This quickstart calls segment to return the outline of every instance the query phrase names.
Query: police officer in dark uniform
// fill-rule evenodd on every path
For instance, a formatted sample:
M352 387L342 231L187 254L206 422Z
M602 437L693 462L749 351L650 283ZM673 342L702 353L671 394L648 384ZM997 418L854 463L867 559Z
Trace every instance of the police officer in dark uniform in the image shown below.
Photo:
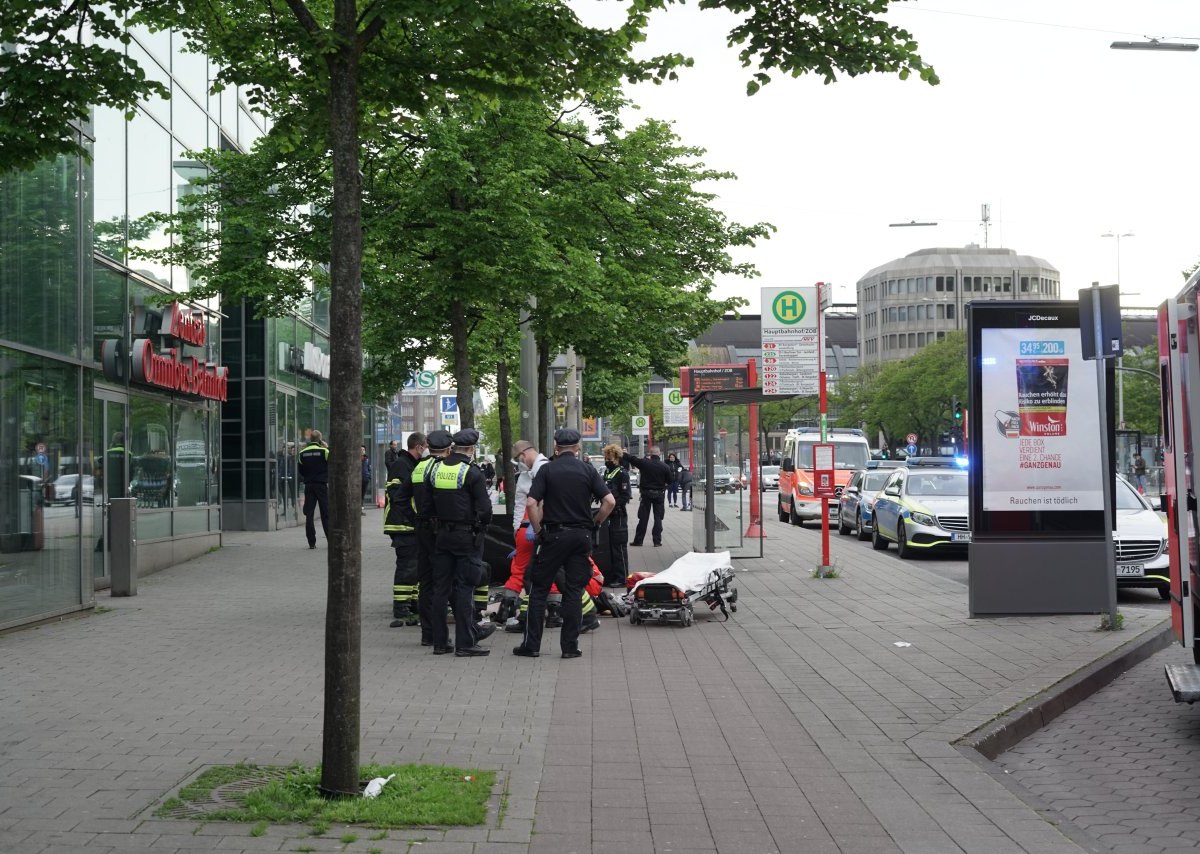
M328 503L329 449L321 442L322 436L320 431L313 429L309 441L298 455L298 473L305 485L304 502L305 528L309 549L316 549L316 536L314 520L314 512L319 506L323 531L328 541L328 527L329 507Z
M616 503L598 470L579 459L581 435L574 429L562 429L555 433L556 455L540 469L529 492L527 508L530 523L538 537L539 547L532 568L532 585L523 643L513 650L517 656L535 657L539 655L547 599L551 585L560 569L563 619L560 642L563 658L578 658L581 654L578 644L582 615L582 593L591 575L589 559L592 531L608 517ZM592 499L600 500L600 506L593 516Z
M617 444L611 444L603 448L606 469L603 477L615 501L615 506L608 520L609 571L605 579L605 585L612 587L625 587L628 574L628 515L627 506L632 497L632 492L628 472L621 466L622 450Z
M664 499L672 474L667 464L661 460L656 448L651 445L645 458L632 457L628 453L622 456L622 465L630 465L640 470L638 522L631 546L642 546L651 512L653 512L654 523L651 534L654 546L662 546L662 537L663 517L665 512Z
M437 528L433 559L434 591L432 610L434 654L445 654L453 650L457 657L486 656L491 651L478 645L478 641L489 634L473 618L472 594L484 570L482 558L484 531L491 517L491 506L483 474L471 462L479 436L476 430L468 428L453 435L455 451L432 467L428 475ZM455 646L450 648L445 612L448 600L453 608L455 623Z
M408 436L406 451L398 454L389 467L389 478L387 482L384 521L384 532L391 537L396 559L393 587L393 620L390 627L418 625L418 551L415 504L412 500L412 473L418 461L422 459L426 446L426 438L423 433L415 432Z
M432 605L434 594L433 556L436 538L436 513L431 492L430 473L434 466L439 464L449 455L453 441L450 433L441 429L429 432L426 439L429 455L416 463L409 481L401 486L399 501L410 500L415 510L417 549L418 605L421 630L421 646L434 646L433 612ZM441 617L444 624L446 605L442 604Z

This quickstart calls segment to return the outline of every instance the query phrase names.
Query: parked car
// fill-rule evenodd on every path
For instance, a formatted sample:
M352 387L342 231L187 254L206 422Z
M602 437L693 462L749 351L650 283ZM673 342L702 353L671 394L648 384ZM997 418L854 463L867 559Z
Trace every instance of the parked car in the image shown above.
M859 540L868 540L871 536L874 516L873 511L877 496L894 469L864 469L855 473L843 491L839 507L838 526L838 534L848 535L852 532L856 533Z
M873 504L874 524L872 532L872 546L877 550L885 550L890 542L895 542L901 559L911 559L920 551L935 549L939 551L965 549L970 541L968 510L968 476L965 470L946 467L923 467L892 470Z
M1166 523L1144 496L1140 495L1124 477L1118 475L1116 486L1117 525L1115 535L1117 586L1121 588L1155 587L1163 600L1170 599L1168 570L1169 560Z
M780 467L776 465L765 465L761 467L760 476L760 490L765 491L769 489L778 489L779 485L779 479Z
M53 494L50 499L51 503L60 504L74 504L78 499L80 492L80 483L82 479L82 500L86 503L92 503L94 499L94 477L89 475L65 474L55 479L52 484Z
M740 476L734 468L722 465L713 465L712 470L713 486L715 493L725 493L735 491L741 487ZM706 478L697 478L694 483L694 491L703 492L706 487Z

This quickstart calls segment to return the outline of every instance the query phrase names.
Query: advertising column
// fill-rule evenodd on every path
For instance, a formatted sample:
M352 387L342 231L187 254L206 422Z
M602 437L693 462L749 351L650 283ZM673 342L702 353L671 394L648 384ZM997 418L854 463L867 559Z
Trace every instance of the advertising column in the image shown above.
M969 554L969 602L971 615L999 614L1101 613L1108 609L1110 585L1104 525L1105 477L1112 477L1111 467L1103 462L1101 429L1109 429L1109 403L1098 398L1095 363L1084 361L1076 302L978 302L968 305L970 383L969 430L971 544Z

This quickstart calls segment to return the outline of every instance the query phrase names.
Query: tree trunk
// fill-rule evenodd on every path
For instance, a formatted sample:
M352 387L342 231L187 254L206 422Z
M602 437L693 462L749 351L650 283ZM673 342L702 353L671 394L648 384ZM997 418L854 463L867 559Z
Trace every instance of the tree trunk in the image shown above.
M450 322L452 339L453 363L453 373L456 384L460 429L476 427L473 404L473 383L468 351L468 333L465 304L458 300L452 301Z
M330 77L330 144L332 156L333 182L330 326L331 367L330 371L331 423L329 504L331 512L328 542L328 584L325 645L325 682L321 790L327 796L359 796L358 767L360 740L361 590L361 520L360 447L362 428L361 274L362 256L361 197L358 85L357 11L355 0L335 0L334 28L342 47L327 58Z
M514 510L513 506L516 488L512 465L509 460L511 447L514 443L509 402L509 387L508 366L506 360L500 359L496 367L496 386L498 398L498 415L500 434L500 447L496 454L496 468L504 483L505 507L510 526Z
M539 414L538 422L540 435L534 440L542 452L549 457L553 451L551 444L553 431L553 403L549 399L549 371L550 361L548 349L544 342L539 339L537 345L538 366L537 371L537 394Z

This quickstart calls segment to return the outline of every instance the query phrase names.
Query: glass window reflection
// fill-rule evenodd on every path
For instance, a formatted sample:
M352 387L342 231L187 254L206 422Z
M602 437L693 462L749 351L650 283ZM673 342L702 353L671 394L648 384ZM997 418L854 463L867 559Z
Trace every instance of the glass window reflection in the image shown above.
M83 495L66 490L64 499L59 501L55 482L79 481L77 368L21 352L0 348L0 422L12 426L10 465L0 466L0 623L69 607L81 602L80 502L91 498L85 493L90 484L85 482Z
M170 137L160 125L149 117L139 112L128 126L128 162L135 167L130 169L128 187L129 231L129 244L131 248L157 249L166 248L168 239L161 224L148 222L145 217L152 213L168 213L172 210L171 164L172 145ZM166 287L170 287L170 271L168 266L158 261L135 257L130 262L131 268Z
M126 244L126 120L123 113L111 108L98 107L94 114L95 135L93 168L94 230L94 248L117 261L124 261Z
M80 158L65 156L42 162L28 171L11 171L0 177L0 281L6 285L0 289L0 337L52 352L73 356L78 354L78 336L80 268Z

